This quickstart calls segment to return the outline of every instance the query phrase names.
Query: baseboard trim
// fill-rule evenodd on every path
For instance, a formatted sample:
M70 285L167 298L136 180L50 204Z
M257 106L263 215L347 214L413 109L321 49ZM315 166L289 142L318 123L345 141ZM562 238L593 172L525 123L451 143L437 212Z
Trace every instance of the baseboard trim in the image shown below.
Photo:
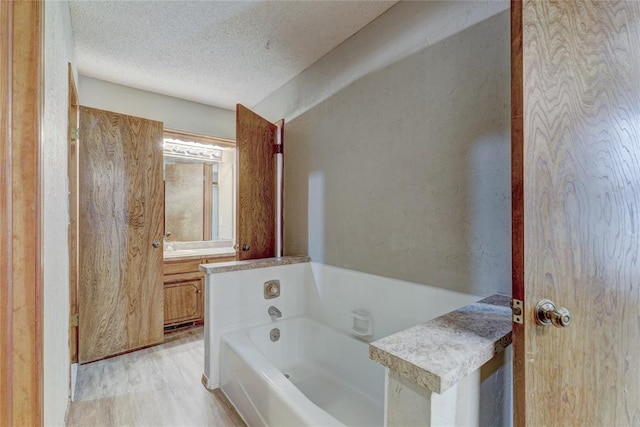
M211 391L215 389L215 387L210 387L209 382L209 380L206 374L202 374L201 381L201 382L206 389Z

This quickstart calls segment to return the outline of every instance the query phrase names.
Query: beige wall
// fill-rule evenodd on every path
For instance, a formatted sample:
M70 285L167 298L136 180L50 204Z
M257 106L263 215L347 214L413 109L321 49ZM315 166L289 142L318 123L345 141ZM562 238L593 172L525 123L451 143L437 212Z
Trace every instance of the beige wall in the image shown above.
M79 84L79 96L81 105L107 110L163 122L166 129L179 130L235 140L235 111L223 109L120 85L80 75Z
M285 249L287 254L308 253L314 261L390 277L481 295L511 291L510 220L510 53L509 13L504 11L356 81L286 124L285 207Z
M44 270L43 325L43 380L44 424L48 426L63 425L69 397L69 286L67 229L68 225L67 133L68 89L68 62L74 62L71 23L67 1L55 2L45 2L44 8L45 16L45 58L45 89L42 160L43 212L43 266Z
M509 0L473 1L401 1L395 5L280 88L252 108L259 114L273 121L285 118L287 122L298 116L365 75L390 65L471 26L509 9Z

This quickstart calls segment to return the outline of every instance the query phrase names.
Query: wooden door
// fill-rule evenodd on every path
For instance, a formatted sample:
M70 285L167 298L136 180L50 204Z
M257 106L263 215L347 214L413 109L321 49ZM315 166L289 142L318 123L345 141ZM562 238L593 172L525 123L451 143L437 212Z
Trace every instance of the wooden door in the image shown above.
M162 123L80 106L79 230L79 361L83 363L158 343L163 341L163 319L162 244L163 238ZM159 243L157 248L152 245L155 240Z
M277 232L276 224L277 212L276 200L277 196L277 177L276 158L277 126L256 114L238 103L237 108L236 138L238 161L237 247L239 260L256 259L277 256L276 240Z
M524 324L514 323L515 374L514 387L516 425L627 426L640 424L640 2L541 1L527 0L512 3L513 162L514 298L524 301ZM538 326L534 319L534 308L539 301L547 298L572 312L572 320L568 327Z

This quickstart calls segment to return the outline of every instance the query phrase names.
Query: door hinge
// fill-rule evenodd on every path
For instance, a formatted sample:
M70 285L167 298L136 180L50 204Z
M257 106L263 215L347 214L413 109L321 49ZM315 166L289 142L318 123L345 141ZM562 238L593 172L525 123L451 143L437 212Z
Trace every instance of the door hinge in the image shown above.
M281 144L274 144L274 154L282 154L283 152L283 145Z
M76 313L71 316L70 322L70 326L74 327L78 327L79 325L79 313Z
M70 136L71 140L75 141L79 139L79 128L70 128Z
M512 311L512 320L514 323L523 324L523 307L524 309L523 301L513 298L512 299L510 303L510 304Z

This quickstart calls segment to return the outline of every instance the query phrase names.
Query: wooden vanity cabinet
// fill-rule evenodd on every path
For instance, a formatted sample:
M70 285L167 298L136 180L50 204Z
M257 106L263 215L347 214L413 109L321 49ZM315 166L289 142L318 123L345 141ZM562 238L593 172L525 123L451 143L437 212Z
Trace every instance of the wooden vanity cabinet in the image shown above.
M206 258L197 258L165 260L163 271L164 295L164 328L171 327L192 323L202 323L204 319L204 274L199 269L199 264L234 261L235 255Z
M189 322L202 322L204 311L203 308L204 276L200 273L186 273L167 276L164 279L164 326L172 326Z

